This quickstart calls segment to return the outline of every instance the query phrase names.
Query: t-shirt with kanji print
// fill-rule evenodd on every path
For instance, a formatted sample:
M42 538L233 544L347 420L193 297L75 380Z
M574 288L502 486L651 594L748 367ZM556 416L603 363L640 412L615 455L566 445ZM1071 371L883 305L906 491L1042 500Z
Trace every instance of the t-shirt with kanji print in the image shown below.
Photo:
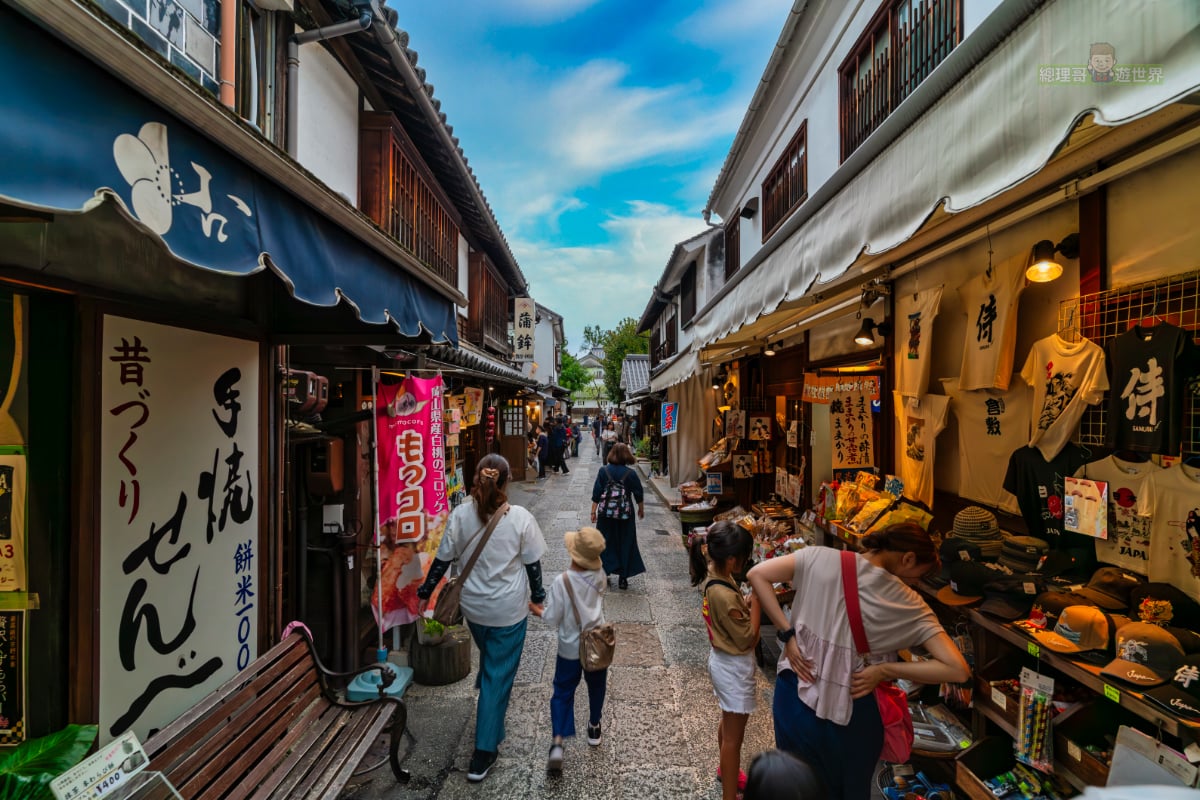
M898 295L896 299L896 319L904 328L897 337L900 347L896 362L898 370L896 389L906 396L917 397L924 395L928 384L933 321L938 312L943 288L939 286L918 293Z
M1090 459L1090 453L1074 443L1066 445L1051 461L1044 459L1040 450L1031 446L1024 446L1012 453L1004 480L1004 488L1015 496L1030 535L1047 541L1056 549L1067 547L1091 547L1091 537L1069 532L1064 533L1063 520L1064 513L1063 502L1065 478L1075 474Z
M946 378L941 381L957 421L959 464L959 496L1015 514L1020 512L1016 497L1003 488L1004 473L1011 453L1026 444L1028 438L1031 389L1021 380L1012 381L1008 390L991 389L964 391L960 389L956 378Z
M1029 444L1038 448L1046 460L1052 460L1072 437L1086 407L1100 402L1108 386L1103 349L1085 337L1072 344L1056 334L1034 343L1021 373L1022 378L1034 389L1031 422L1031 436Z
M1075 476L1105 482L1108 486L1108 538L1095 540L1096 560L1144 575L1148 575L1149 563L1151 526L1148 518L1138 513L1137 506L1144 482L1151 473L1160 469L1150 461L1134 462L1111 456L1086 464Z
M1138 513L1151 517L1149 576L1151 581L1168 582L1194 599L1200 600L1200 469L1180 463L1169 468L1151 473L1144 482L1137 506Z
M934 460L936 436L944 429L947 418L949 399L942 395L926 395L921 398L905 398L899 391L893 391L893 398L901 439L900 458L900 476L904 484L904 496L932 507L934 487Z
M1025 269L1028 256L1023 254L1006 260L993 266L990 277L986 271L962 284L958 290L967 316L966 337L959 379L960 387L964 390L991 388L1007 389L1013 372L1016 335L1017 312L1020 295L1025 286Z
M1190 334L1177 326L1164 323L1151 328L1136 326L1112 339L1106 347L1111 388L1106 443L1113 448L1172 455L1180 453L1185 386L1195 369L1195 345Z

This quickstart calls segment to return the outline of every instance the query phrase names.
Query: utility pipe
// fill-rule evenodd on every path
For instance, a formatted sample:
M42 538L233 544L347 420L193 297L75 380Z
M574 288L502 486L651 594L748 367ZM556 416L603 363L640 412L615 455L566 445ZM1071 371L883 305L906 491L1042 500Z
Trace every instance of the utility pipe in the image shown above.
M297 159L298 139L298 93L299 49L301 45L312 42L333 39L370 28L374 19L370 10L363 10L358 18L294 34L288 38L287 65L287 99L286 144L287 152L293 159ZM227 0L226 5L234 5Z
M231 0L225 0L221 3L220 18L220 42L218 70L219 74L219 98L221 103L231 109L235 109L236 101L235 82L236 78L237 34L237 17L240 4Z

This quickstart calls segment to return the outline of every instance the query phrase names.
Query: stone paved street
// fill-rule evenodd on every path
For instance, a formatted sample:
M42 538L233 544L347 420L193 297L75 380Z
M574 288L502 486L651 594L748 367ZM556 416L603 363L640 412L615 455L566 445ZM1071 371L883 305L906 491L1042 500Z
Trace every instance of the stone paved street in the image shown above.
M674 798L721 797L714 775L717 764L716 727L719 714L705 667L708 649L697 593L688 583L686 555L680 541L678 519L648 486L645 519L639 522L639 544L649 572L631 580L629 590L610 589L605 601L607 619L618 624L618 648L614 666L610 669L602 746L591 748L582 737L568 743L562 777L552 778L544 773L550 738L549 700L554 669L555 635L540 620L532 619L507 718L507 736L496 765L482 784L469 784L464 774L474 745L474 675L447 687L412 686L407 694L411 753L404 764L413 774L408 786L397 786L386 766L354 780L343 795L348 800L440 798ZM509 500L534 512L546 536L548 551L544 561L547 582L568 565L562 534L587 523L591 488L599 462L587 436L566 477L552 474L545 480L514 485ZM743 751L744 760L773 744L770 714L772 683L759 674L759 709L751 718ZM586 722L586 690L581 684L577 697L577 724ZM385 751L378 747L367 761Z

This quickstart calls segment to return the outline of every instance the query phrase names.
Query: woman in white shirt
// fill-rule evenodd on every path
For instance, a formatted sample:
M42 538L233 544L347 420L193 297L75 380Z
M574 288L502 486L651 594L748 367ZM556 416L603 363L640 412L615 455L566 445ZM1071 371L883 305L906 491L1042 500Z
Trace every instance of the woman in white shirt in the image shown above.
M823 547L807 547L789 556L771 559L754 567L747 576L762 605L762 611L777 628L783 648L778 665L773 711L777 747L793 753L819 769L833 800L864 800L869 797L872 777L883 746L883 725L873 692L879 682L900 679L929 684L962 682L969 678L969 666L926 603L909 585L939 566L937 547L927 533L917 525L906 522L863 537L864 553L855 557L862 623L872 652L864 658L857 653L848 619L842 581L841 551ZM790 620L783 612L774 591L774 583L790 583L795 591ZM898 662L897 651L919 646L928 651L930 661Z
M474 750L467 776L473 783L484 779L497 757L499 744L504 740L504 719L525 639L530 602L538 607L545 599L540 560L547 546L537 521L527 509L511 505L496 526L464 584L460 599L461 609L481 658L475 686L479 690ZM427 601L452 562L466 564L493 514L507 503L505 491L511 474L507 460L498 454L488 454L478 462L470 497L450 514L438 551L423 584L416 593L422 601Z

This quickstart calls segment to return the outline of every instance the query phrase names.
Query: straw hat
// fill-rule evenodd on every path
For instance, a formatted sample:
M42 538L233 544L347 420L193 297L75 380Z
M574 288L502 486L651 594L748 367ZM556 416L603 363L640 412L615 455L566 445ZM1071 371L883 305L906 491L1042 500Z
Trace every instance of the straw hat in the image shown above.
M582 567L593 570L602 568L600 554L605 548L605 541L601 532L593 527L584 527L577 531L570 531L565 534L564 539L565 546L573 562Z

